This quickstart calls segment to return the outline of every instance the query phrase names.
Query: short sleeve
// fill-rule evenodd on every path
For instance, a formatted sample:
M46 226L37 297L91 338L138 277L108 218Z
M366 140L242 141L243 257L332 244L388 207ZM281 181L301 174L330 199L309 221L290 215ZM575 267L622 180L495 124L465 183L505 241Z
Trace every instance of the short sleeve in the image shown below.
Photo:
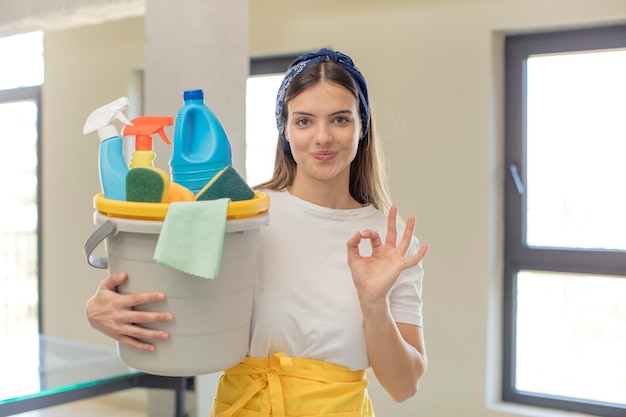
M393 317L394 321L423 327L422 302L422 291L423 269L421 262L419 264L402 272L398 279L392 288L389 295L391 313ZM415 237L413 237L407 256L413 256L419 249L419 243Z

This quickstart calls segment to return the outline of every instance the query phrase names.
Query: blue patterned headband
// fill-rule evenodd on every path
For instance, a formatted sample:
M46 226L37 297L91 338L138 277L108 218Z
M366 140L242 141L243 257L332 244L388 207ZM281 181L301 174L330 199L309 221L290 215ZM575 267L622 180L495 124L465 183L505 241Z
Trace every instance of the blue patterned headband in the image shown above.
M284 101L287 90L294 78L310 65L318 62L330 60L338 64L348 72L356 85L360 107L360 114L363 130L363 136L365 136L369 129L370 117L370 109L368 99L368 92L365 79L353 62L351 58L340 52L323 48L316 52L303 55L291 64L282 82L277 95L276 109L275 113L277 126L279 133L283 141L285 152L290 152L290 146L285 136L285 127L283 119Z

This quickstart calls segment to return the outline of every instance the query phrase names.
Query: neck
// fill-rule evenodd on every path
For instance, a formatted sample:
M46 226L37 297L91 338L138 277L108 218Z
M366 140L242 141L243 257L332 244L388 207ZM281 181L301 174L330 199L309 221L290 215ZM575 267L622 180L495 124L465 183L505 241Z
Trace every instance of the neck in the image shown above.
M338 179L321 181L309 178L300 178L296 175L293 183L288 189L292 195L301 199L320 206L335 209L353 209L363 207L349 194L349 179L343 180Z

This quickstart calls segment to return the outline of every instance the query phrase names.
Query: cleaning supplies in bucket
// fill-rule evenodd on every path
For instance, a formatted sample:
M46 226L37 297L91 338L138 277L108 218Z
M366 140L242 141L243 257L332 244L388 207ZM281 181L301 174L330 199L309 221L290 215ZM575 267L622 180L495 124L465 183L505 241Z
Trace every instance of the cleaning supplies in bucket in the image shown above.
M198 201L210 200L226 198L235 201L248 200L254 198L254 193L247 185L245 181L236 171L232 166L229 166L218 172L209 182L206 186L202 188L194 198Z
M176 120L173 150L170 159L170 168L171 178L168 182L167 175L154 166L153 134L159 134L164 141L169 144L164 128L173 123L173 117L141 116L128 121L121 112L130 106L128 99L123 97L97 109L91 113L85 124L83 133L89 133L97 130L101 140L99 161L101 185L105 198L126 201L129 194L132 202L167 202L194 201L202 190L202 200L211 199L205 192L207 185L218 173L226 175L217 183L211 184L211 193L222 187L228 178L230 185L236 185L239 189L230 196L221 196L237 200L254 197L252 191L233 168L231 147L226 133L220 122L204 102L204 94L202 90L188 90L183 93L184 104L179 110ZM116 119L123 121L126 125L123 130L123 135L135 135L135 150L128 166L124 155L122 138L111 124ZM133 173L129 178L128 171L138 167L147 168ZM152 188L160 183L158 193ZM143 193L149 187L151 193Z
M167 203L168 201L171 182L168 174L164 171L155 167L137 167L129 170L126 177L126 200L130 202L163 203Z
M131 135L135 136L135 149L132 155L129 165L131 169L137 167L154 166L154 161L156 154L153 149L153 135L157 133L166 144L171 144L171 143L165 132L165 127L173 125L173 118L160 116L140 116L132 119L130 123L125 126L122 130L122 134L126 136Z
M119 357L133 368L152 374L170 376L192 376L220 371L236 364L244 358L247 353L252 310L254 281L256 274L259 232L269 221L269 197L257 191L253 200L228 203L219 272L215 279L201 278L155 262L153 258L167 215L166 204L134 203L105 199L100 193L94 201L95 206L94 221L97 227L85 244L85 254L91 267L108 268L108 273L127 272L130 276L126 283L118 287L119 292L125 294L157 291L166 294L166 299L162 302L142 305L135 308L145 311L170 311L176 320L169 323L151 323L150 328L166 330L171 334L168 340L149 341L156 346L155 353L137 350L117 342ZM144 206L160 206L161 211L152 213L152 220L142 218ZM106 257L94 256L93 251L104 241ZM179 205L203 204L186 202Z
M126 201L161 203L168 202L171 183L169 176L166 172L154 166L155 153L153 149L153 135L158 134L166 144L171 144L165 132L164 127L173 124L173 117L142 116L132 119L131 124L126 125L121 132L126 136L135 135L135 150L132 155L130 163L130 169L126 176Z
M232 164L232 155L230 143L226 133L219 120L204 102L204 94L202 90L188 90L183 93L184 104L180 109L177 115L175 127L173 150L170 161L170 165L172 180L188 188L196 194L221 170Z
M218 276L223 247L228 199L224 198L194 204L176 203L171 204L161 231L154 254L154 260L158 263L197 276L208 279L214 279Z
M204 104L201 89L185 92L185 105L176 121L176 132L170 165L172 177L153 165L152 135L157 133L168 143L164 128L173 120L166 117L141 116L127 123L122 133L138 136L130 167L125 165L120 138L115 152L118 184L123 178L123 196L112 199L103 192L94 197L94 221L97 227L85 244L85 254L90 265L97 268L108 268L109 273L128 272L129 280L116 289L121 293L163 292L166 301L134 307L146 311L170 311L175 318L174 322L142 324L151 328L167 330L172 337L164 341L154 341L156 352L139 351L117 343L119 356L127 364L141 371L166 376L190 376L220 371L238 363L247 354L252 307L259 229L269 223L269 198L263 193L252 190L232 166L230 144L220 123ZM100 243L104 243L106 257L99 257L91 254ZM104 118L109 124L117 115L113 110L120 107L119 102ZM111 131L110 125L106 130L108 138Z
M129 102L126 97L122 97L107 104L95 110L88 116L83 129L83 134L87 134L97 130L100 139L99 162L100 181L102 190L106 198L117 200L125 200L125 178L129 169L124 158L123 147L123 140L118 133L112 122L117 119L127 124L131 124L126 118L123 113L129 106Z

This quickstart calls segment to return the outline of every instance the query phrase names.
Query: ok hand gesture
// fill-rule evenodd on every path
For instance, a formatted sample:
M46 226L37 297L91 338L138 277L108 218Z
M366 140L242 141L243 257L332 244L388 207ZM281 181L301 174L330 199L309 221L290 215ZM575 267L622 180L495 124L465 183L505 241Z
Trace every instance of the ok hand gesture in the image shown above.
M397 243L397 233L396 220L398 208L394 204L389 211L386 236L384 242L377 231L369 229L357 232L347 241L348 262L362 306L364 301L377 303L386 302L386 296L402 271L417 265L428 251L429 245L422 246L417 253L410 257L405 258L409 248L416 220L414 216L409 217L401 241ZM369 239L372 249L372 254L366 257L361 256L358 245L364 239Z

